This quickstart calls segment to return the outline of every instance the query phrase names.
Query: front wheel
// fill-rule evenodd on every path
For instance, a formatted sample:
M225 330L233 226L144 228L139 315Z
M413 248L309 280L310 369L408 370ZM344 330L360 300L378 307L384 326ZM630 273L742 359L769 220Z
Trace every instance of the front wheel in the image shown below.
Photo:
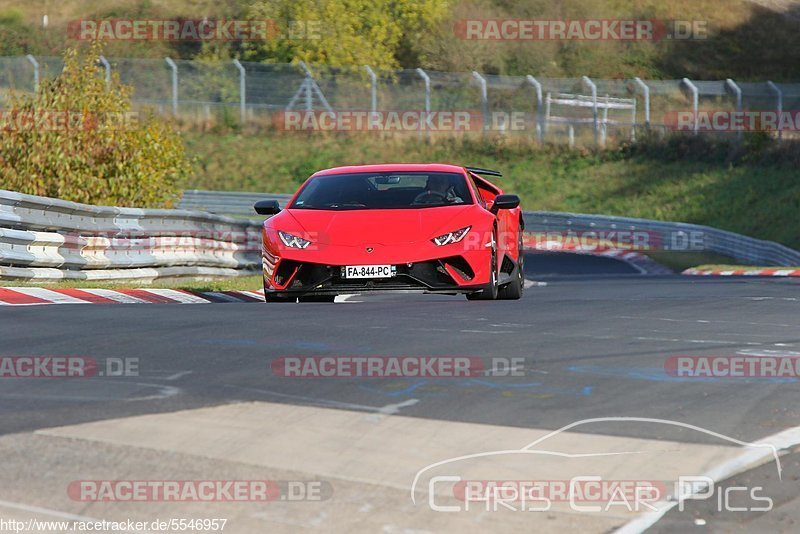
M491 260L490 263L491 274L489 283L484 288L478 292L467 294L466 297L469 300L496 300L498 296L498 290L497 259L496 240L493 235Z
M509 300L516 300L521 298L524 290L524 253L523 249L524 245L522 237L522 233L520 233L518 240L518 257L515 276L514 276L512 281L499 289L498 294L498 299Z

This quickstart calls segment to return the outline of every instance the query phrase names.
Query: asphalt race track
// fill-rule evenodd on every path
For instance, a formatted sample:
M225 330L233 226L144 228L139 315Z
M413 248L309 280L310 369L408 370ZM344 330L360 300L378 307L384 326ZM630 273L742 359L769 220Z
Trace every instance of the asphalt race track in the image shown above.
M417 295L359 296L334 304L117 305L0 307L0 356L82 356L96 358L138 358L138 377L0 380L0 487L4 488L0 509L20 516L70 514L92 517L164 517L178 510L206 517L231 517L231 532L347 529L354 526L387 532L456 530L476 523L502 531L534 524L537 531L561 531L568 526L603 533L623 525L635 515L586 516L570 510L525 515L499 512L452 514L430 512L423 497L412 504L409 489L416 471L449 455L522 446L545 433L584 419L633 417L678 421L750 443L800 425L799 383L793 379L747 378L682 378L664 372L665 363L671 356L800 355L800 283L789 279L638 276L616 261L577 260L574 256L549 255L527 259L528 277L538 282L520 301L468 302L462 297ZM334 495L325 502L214 505L149 503L82 503L68 499L64 487L75 479L185 479L192 478L320 478L330 483ZM457 356L523 358L519 376L486 376L478 379L378 378L285 378L272 373L271 361L286 356ZM590 449L671 444L641 466L659 466L660 471L637 476L671 480L673 474L700 474L737 455L741 446L704 433L657 422L593 422L573 429L564 446ZM783 532L796 527L798 463L790 454L780 482L768 461L740 476L759 481L776 503L772 511L719 514L709 508L717 502L697 501L683 513L673 509L659 522L655 532L686 532L700 516L714 532L748 528ZM197 437L178 439L169 432L185 423ZM603 469L621 469L622 463L609 461Z

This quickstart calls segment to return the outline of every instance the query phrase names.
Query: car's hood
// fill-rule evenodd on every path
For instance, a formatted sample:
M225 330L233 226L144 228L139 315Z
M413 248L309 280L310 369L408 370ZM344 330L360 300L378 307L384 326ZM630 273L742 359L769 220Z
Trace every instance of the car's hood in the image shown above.
M348 246L357 246L367 244L391 245L412 243L430 239L436 235L459 229L446 226L449 222L463 215L465 211L475 209L475 205L410 209L366 210L329 210L295 209L285 210L307 233L316 237L316 241L320 243Z

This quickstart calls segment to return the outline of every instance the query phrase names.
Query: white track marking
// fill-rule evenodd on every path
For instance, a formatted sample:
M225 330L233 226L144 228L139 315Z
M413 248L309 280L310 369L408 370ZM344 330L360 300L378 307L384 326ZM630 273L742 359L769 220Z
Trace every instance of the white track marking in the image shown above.
M640 321L644 318L646 319L670 322L692 322L708 324L714 323L727 324L740 324L756 326L772 326L798 328L797 324L766 323L756 322L746 322L723 320L708 320L686 319L663 318L653 317L646 318L639 316L617 316L614 318L634 320Z
M647 341L656 341L677 342L684 343L707 344L717 344L738 345L742 344L747 345L763 345L763 343L757 342L726 340L716 340L694 339L665 338L655 337L650 337L640 336L633 339Z
M165 380L169 381L173 381L178 379L182 377L193 373L193 371L183 371L176 373L165 378Z
M33 287L15 287L13 290L17 292L58 304L89 304L90 302L85 300L65 295L55 291L43 288Z
M170 289L161 289L156 288L152 289L144 289L144 291L159 296L171 299L181 303L189 304L200 303L210 303L209 301L193 294L186 292Z
M334 300L335 303L351 303L364 302L362 301L349 300L355 297L356 297L360 296L356 294L346 294L344 295L337 295Z
M278 397L305 401L313 405L330 408L347 409L361 411L380 413L381 408L372 406L343 402L326 399L281 393L258 388L253 388L243 387L227 384L223 386L241 390L255 392Z
M82 291L122 303L131 304L146 304L149 302L117 291L105 289L81 289Z
M385 415L390 415L398 413L400 408L412 406L418 403L420 401L417 399L409 399L400 403L387 405L379 409L378 412Z
M749 356L766 357L787 357L800 356L800 352L796 352L783 350L758 350L746 349L737 351L736 354L741 355Z
M708 471L703 475L713 480L715 484L774 460L772 452L763 448L743 447L741 454L724 462ZM670 510L679 504L681 500L674 500L664 504L656 511L646 513L627 523L615 532L615 534L639 534L644 532L655 524ZM800 444L800 427L794 427L754 442L754 444L770 444L780 451L793 448Z

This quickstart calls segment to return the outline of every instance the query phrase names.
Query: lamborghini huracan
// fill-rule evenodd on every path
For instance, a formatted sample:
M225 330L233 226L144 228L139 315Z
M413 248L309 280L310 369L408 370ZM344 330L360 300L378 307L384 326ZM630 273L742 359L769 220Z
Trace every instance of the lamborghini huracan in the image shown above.
M524 288L522 235L524 225L519 196L506 194L485 176L502 176L498 171L445 164L384 164L340 167L319 171L307 179L282 210L276 200L263 200L254 205L257 214L269 216L263 224L263 272L265 300L271 302L332 302L337 295L373 292L416 292L466 295L468 300L520 299Z

